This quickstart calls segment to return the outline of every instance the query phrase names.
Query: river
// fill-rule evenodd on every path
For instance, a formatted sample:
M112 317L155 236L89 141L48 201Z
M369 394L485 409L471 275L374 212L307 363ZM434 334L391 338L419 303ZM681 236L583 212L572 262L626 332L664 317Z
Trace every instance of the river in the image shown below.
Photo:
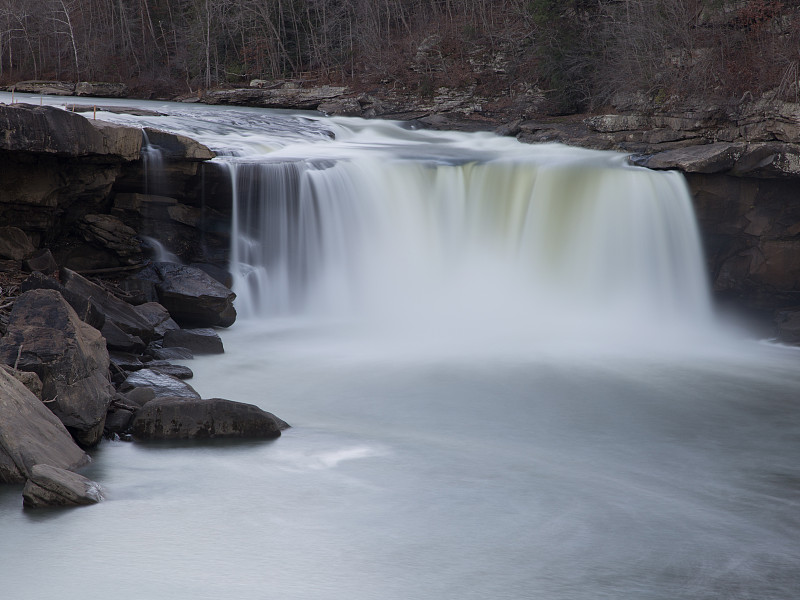
M253 402L292 424L278 441L159 445L103 441L85 474L104 486L106 502L74 510L22 510L19 486L0 490L0 569L3 599L109 597L123 599L537 599L790 600L800 593L800 377L798 350L759 340L713 314L690 203L680 176L628 168L617 155L549 146L527 146L485 135L418 132L391 124L254 110L143 103L171 116L146 118L101 115L122 122L145 122L192 135L221 152L239 197L232 246L240 320L222 334L227 353L186 362L196 372L191 384L204 396Z

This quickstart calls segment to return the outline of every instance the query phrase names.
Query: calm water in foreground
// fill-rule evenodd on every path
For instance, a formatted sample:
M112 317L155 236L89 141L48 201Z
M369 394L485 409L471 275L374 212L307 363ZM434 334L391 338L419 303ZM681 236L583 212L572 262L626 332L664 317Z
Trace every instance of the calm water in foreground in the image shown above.
M295 425L273 443L146 445L107 441L96 452L88 475L104 485L109 499L98 506L62 511L22 511L19 487L5 488L0 497L0 569L5 599L112 597L123 599L315 598L338 599L540 598L545 599L792 599L800 589L800 377L797 352L766 345L729 343L724 350L642 358L640 353L547 350L503 354L388 347L332 327L284 321L266 326L244 322L225 333L226 355L194 360L195 386L205 397L220 396L257 403Z

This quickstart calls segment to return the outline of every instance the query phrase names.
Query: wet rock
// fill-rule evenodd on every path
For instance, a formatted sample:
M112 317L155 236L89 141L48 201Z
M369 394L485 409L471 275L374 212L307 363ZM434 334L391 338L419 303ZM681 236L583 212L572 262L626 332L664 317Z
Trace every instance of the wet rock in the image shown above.
M152 357L156 360L162 360L166 361L177 360L189 360L194 358L194 354L188 348L180 347L171 347L167 348L152 348Z
M6 370L0 369L0 482L21 483L30 475L35 464L44 463L67 469L79 468L89 461L88 456L77 446L64 426L50 410L19 381L10 375Z
M127 392L120 395L124 398L124 403L140 408L156 397L155 391L152 387L146 386L134 388Z
M97 503L103 500L100 485L78 474L46 464L38 464L32 467L30 476L23 490L24 506L29 508L40 507L72 506L87 505Z
M133 336L137 336L146 341L151 340L154 334L153 329L149 322L138 314L131 305L119 299L98 285L93 283L71 270L64 268L61 272L61 278L65 289L78 297L83 298L94 306L105 315L105 319L114 323L119 329Z
M144 365L137 355L125 352L109 352L109 355L111 363L121 370L128 371L135 371L145 367Z
M153 328L156 339L161 339L166 332L179 329L180 327L171 317L167 309L157 302L147 302L134 307L134 310L143 318L148 321Z
M253 405L218 398L202 400L186 400L178 398L158 398L148 403L137 412L132 428L133 435L140 440L167 440L221 438L251 438L272 439L281 436L281 431L289 426L274 415Z
M104 435L109 436L124 434L128 431L135 415L135 411L128 408L112 406L106 416L104 431Z
M193 371L188 367L180 365L175 365L165 360L155 360L148 364L148 368L158 372L176 377L182 380L193 378Z
M136 278L147 280L155 276L160 280L156 285L160 303L165 307L176 322L183 326L211 327L215 326L228 327L236 320L236 313L233 303L236 296L233 292L200 269L172 263L155 263L151 269L144 269Z
M28 272L39 272L48 275L52 275L58 270L58 266L52 254L49 249L42 249L36 251L23 261L22 265L24 270Z
M86 214L78 225L84 239L88 242L96 244L112 252L119 260L121 264L127 264L131 265L140 263L142 259L142 249L135 230L127 226L118 218L112 215L96 214Z
M133 336L124 332L113 321L106 321L101 332L106 341L106 344L109 351L116 351L134 354L140 354L144 352L146 345L139 336Z
M197 399L201 396L188 384L176 377L147 368L132 373L119 388L122 393L128 393L134 388L145 387L152 388L156 398L163 397L194 398Z
M109 359L104 339L100 332L80 320L72 308L57 291L42 289L25 292L18 298L10 315L7 334L0 341L0 361L8 365L18 365L19 369L36 373L42 382L44 401L80 444L88 447L97 443L101 436L105 415L114 393L108 379Z
M200 328L196 329L182 329L167 331L164 337L163 344L164 348L177 347L188 348L194 355L205 354L219 354L224 353L223 343L220 337L213 329L207 328Z
M9 226L0 227L0 258L12 259L18 261L22 260L34 252L35 248L27 235L20 228Z

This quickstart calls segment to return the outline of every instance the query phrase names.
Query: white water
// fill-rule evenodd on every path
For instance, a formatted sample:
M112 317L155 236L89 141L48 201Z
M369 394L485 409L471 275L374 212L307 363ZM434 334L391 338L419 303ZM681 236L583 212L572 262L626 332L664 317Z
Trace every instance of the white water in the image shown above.
M295 426L274 443L199 445L102 444L88 473L106 488L106 503L72 511L21 511L18 487L0 493L0 571L4 598L85 598L87 587L123 599L481 599L793 599L800 589L800 374L795 350L743 340L716 323L710 310L695 227L680 178L623 167L620 157L553 146L533 147L485 136L405 131L392 124L276 115L270 112L146 104L177 116L136 120L193 135L226 154L242 201L238 209L239 312L250 315L223 333L226 355L192 361L198 392L259 404Z

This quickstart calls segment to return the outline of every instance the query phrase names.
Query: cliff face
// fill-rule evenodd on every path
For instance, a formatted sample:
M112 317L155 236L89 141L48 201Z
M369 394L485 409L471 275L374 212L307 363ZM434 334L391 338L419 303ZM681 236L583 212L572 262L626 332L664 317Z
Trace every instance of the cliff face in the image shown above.
M78 270L112 268L138 263L143 255L137 234L150 234L173 238L176 246L192 247L197 253L197 229L201 224L197 206L204 194L203 182L210 187L219 183L212 169L204 180L201 164L214 156L208 149L187 138L150 130L149 134L168 150L164 164L172 183L169 197L155 197L147 193L141 153L143 138L142 130L85 118L81 115L52 107L16 104L0 108L0 225L17 227L23 231L36 248L49 248L59 265ZM19 269L25 257L12 249L0 250L0 270L11 271ZM227 245L210 235L210 247Z

